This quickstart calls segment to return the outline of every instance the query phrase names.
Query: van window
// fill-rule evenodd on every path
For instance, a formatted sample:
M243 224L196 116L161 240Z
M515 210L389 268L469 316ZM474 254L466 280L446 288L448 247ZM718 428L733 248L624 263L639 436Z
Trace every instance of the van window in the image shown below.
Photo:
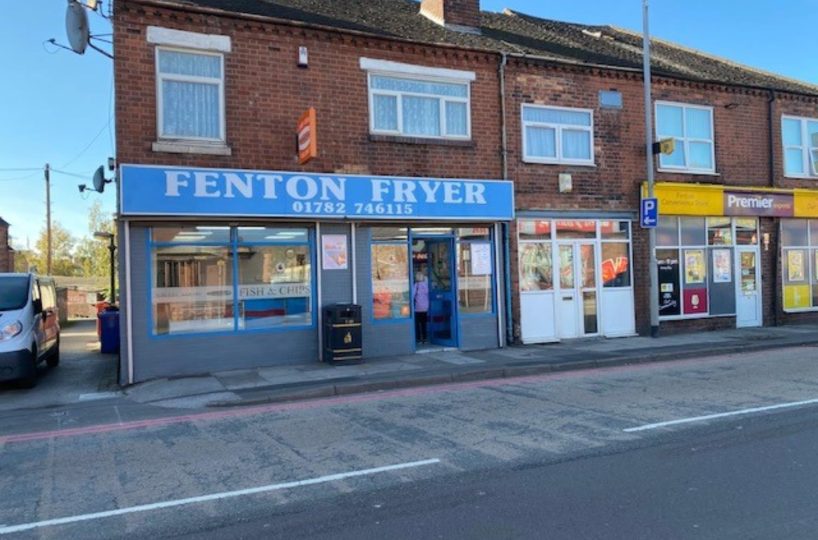
M56 306L56 301L55 294L52 282L48 281L39 281L43 309L46 310L54 309Z
M0 276L0 311L8 311L20 309L24 307L28 301L29 285L29 280L28 276Z

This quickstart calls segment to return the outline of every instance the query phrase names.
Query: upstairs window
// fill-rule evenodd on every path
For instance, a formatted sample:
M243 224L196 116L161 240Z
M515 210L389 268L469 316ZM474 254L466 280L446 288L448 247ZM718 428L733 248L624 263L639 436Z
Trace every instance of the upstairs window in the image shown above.
M782 135L785 175L789 177L815 177L815 166L818 155L818 119L792 117L784 116L782 120Z
M573 109L532 105L522 105L522 114L524 161L536 163L560 163L590 165L594 165L593 142L593 111L588 109Z
M470 107L470 83L475 77L473 72L428 67L364 58L360 58L361 69L368 71L368 87L370 118L370 133L377 134L442 139L470 140L471 134Z
M660 154L659 158L660 168L669 171L714 173L715 169L713 115L713 108L709 107L659 102L656 106L656 135L659 140L670 138L675 139L675 149L672 155Z
M225 141L224 112L224 77L223 54L215 53L164 48L156 48L157 80L158 134L161 139L180 139L210 142L221 142Z

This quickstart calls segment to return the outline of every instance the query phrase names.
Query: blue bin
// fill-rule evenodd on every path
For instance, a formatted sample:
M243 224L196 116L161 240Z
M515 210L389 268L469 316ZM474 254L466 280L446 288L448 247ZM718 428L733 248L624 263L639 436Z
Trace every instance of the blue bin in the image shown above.
M101 331L100 341L101 345L101 353L110 354L118 353L120 349L119 310L115 308L107 308L106 310L98 314Z

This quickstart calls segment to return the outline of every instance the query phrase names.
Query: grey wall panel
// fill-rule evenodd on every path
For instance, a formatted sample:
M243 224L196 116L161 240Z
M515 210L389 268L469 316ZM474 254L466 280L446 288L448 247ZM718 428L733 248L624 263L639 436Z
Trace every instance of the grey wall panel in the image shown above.
M498 344L497 325L497 315L492 316L466 317L460 317L460 350L479 350L484 349L497 348Z
M120 220L117 224L118 243L117 258L117 287L119 292L120 320L120 331L119 384L123 385L127 384L128 370L127 365L128 361L127 334L128 323L126 306L129 301L127 297L125 268L126 270L126 250L121 248L124 246L125 230L125 223Z
M191 336L153 337L148 326L148 290L149 284L148 265L147 228L133 226L131 232L133 341L134 345L134 373L136 382L160 377L199 374L226 370L301 363L318 362L317 332L315 328L289 331L255 332L213 336Z
M352 302L352 273L350 261L346 270L329 270L317 269L321 272L322 280L322 306L325 306L337 303L348 303ZM346 236L348 249L351 249L350 232L350 226L347 224L326 224L322 223L320 229L321 235L342 235ZM320 238L316 243L317 249L321 247Z
M372 308L373 303L371 245L371 231L370 227L358 226L356 252L358 287L358 300L362 307L363 331L363 352L365 358L384 356L410 354L414 354L414 335L413 322L410 318L400 322L375 323Z

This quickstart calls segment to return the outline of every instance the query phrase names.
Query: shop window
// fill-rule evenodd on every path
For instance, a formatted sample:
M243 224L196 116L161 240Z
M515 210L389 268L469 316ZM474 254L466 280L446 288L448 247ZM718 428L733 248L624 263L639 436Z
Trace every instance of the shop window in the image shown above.
M679 219L675 217L659 216L658 225L656 229L656 242L658 246L677 246L679 243Z
M553 290L553 270L552 247L550 243L536 242L526 242L520 244L520 289L523 291L548 291Z
M785 115L782 119L782 135L785 175L793 177L816 177L816 156L818 156L818 119L791 117Z
M663 154L659 156L660 168L671 171L676 170L683 172L715 172L714 158L713 109L708 107L661 102L656 103L656 134L658 139L675 138L675 151L670 155Z
M736 218L735 223L735 239L737 245L758 245L758 240L757 222L755 218L749 219Z
M630 222L626 221L600 221L600 230L602 241L613 240L630 240Z
M373 300L373 315L376 320L397 319L408 319L411 313L410 304L410 294L408 248L407 243L373 243L371 249Z
M151 291L153 314L153 333L159 335L222 331L232 331L234 327L233 300L233 274L232 253L229 245L216 246L174 245L153 247L152 261L153 273L153 287Z
M818 245L818 220L782 219L781 224L781 258L784 307L785 311L794 311L818 308Z
M733 245L732 230L732 218L718 217L707 218L707 227L708 245Z
M158 136L163 139L186 139L210 142L225 142L224 101L224 81L223 54L198 51L187 51L157 47L156 53Z
M301 326L310 324L312 317L312 286L311 258L307 229L295 229L248 227L239 227L237 252L238 260L238 329L258 329L297 325Z
M401 135L430 138L463 139L470 139L470 89L468 83L456 80L446 81L370 73L369 78L370 110L370 128L372 133Z
M312 293L312 246L307 228L287 228L201 226L179 226L151 228L151 248L152 287L150 292L153 324L152 330L155 335L170 335L213 332L224 332L294 326L304 326L313 324Z
M608 288L627 287L631 287L631 276L629 250L629 244L626 242L603 242L601 250L602 259L601 262L601 272L603 287Z
M596 226L597 221L591 220L562 220L555 223L557 239L594 239L597 237Z
M657 239L661 246L656 252L659 277L659 296L660 316L665 318L696 317L736 314L736 290L734 262L735 252L733 246L736 242L746 245L757 245L757 220L753 218L714 217L710 218L672 217L660 217Z
M551 240L552 221L548 220L520 220L518 223L518 230L520 241L531 240Z
M408 229L404 227L372 227L371 230L372 241L406 241L408 237Z
M594 165L593 124L593 111L589 109L573 109L532 105L522 105L523 143L524 161L538 163L564 163L590 165Z
M489 313L493 311L492 290L493 262L492 251L492 245L490 241L459 241L457 245L457 288L459 309L461 314Z

